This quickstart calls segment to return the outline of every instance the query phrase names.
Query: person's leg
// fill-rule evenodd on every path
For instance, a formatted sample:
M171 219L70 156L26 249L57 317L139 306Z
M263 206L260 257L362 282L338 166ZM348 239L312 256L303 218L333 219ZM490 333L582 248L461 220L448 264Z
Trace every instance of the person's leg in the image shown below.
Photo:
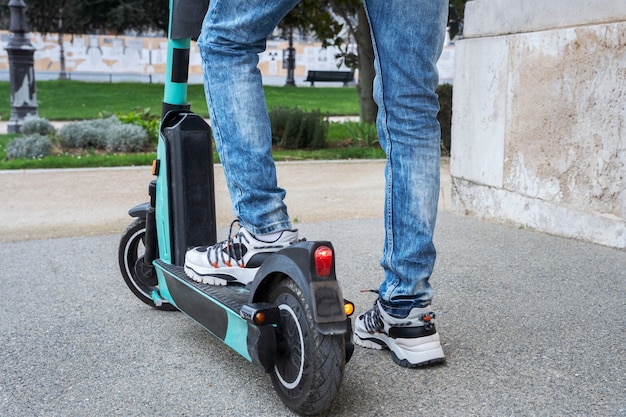
M435 92L438 82L437 61L441 53L445 32L445 25L448 8L446 0L395 0L389 3L367 0L366 4L374 41L376 76L374 83L375 99L379 107L377 126L381 144L387 155L385 205L385 226L386 232L382 262L386 276L379 290L383 305L388 312L399 317L406 314L411 307L422 307L431 303L432 291L428 281L435 263L435 249L432 241L438 205L440 166L440 127L436 117L440 106Z
M204 85L215 141L224 170L235 216L246 230L254 234L265 234L288 229L292 226L283 200L286 192L277 186L276 171L271 152L271 128L262 86L261 74L257 66L259 53L265 50L267 38L282 18L297 4L299 0L211 0L198 43L203 62Z
M433 239L439 193L440 157L440 128L436 117L439 109L438 98L435 92L438 81L436 64L442 50L448 6L447 0L395 0L391 2L365 0L374 45L376 77L374 83L374 97L379 107L377 126L380 142L387 155L384 217L386 234L381 264L384 270L384 279L379 288L379 297L374 308L358 318L355 327L355 342L366 347L380 348L381 344L394 350L394 360L404 366L413 366L443 359L439 338L433 324L433 315L429 306L432 298L432 290L429 282L436 256ZM415 332L398 333L390 329L395 326L415 326ZM397 346L406 342L416 348L414 353L408 352Z
M213 134L224 171L235 216L241 227L239 231L211 247L192 248L186 253L185 271L193 280L214 285L223 285L234 281L246 284L252 280L259 266L269 254L289 245L298 239L297 230L291 230L291 224L284 201L285 191L277 186L276 170L271 151L272 144L270 122L265 101L261 75L257 66L259 53L265 50L266 40L282 18L297 4L299 0L211 0L198 41L198 46L202 57L205 92L210 115Z

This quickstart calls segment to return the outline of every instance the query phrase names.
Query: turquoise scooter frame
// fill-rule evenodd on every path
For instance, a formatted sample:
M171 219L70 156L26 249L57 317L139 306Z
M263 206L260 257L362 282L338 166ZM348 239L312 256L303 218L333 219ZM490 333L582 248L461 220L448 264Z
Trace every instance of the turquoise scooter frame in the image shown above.
M186 99L191 39L197 39L208 4L190 0L170 0L170 23L168 37L168 61L157 155L151 171L157 178L149 183L150 201L132 208L129 213L134 219L123 234L119 249L119 265L126 284L141 301L161 310L180 310L249 361L259 366L270 374L275 389L282 401L291 409L302 415L318 414L328 408L337 394L346 364L353 354L351 315L354 310L352 303L343 299L335 273L334 249L329 241L301 241L268 257L259 269L253 281L247 285L212 286L192 281L183 271L185 253L190 247L211 245L216 242L216 232L211 129L205 121L191 111Z

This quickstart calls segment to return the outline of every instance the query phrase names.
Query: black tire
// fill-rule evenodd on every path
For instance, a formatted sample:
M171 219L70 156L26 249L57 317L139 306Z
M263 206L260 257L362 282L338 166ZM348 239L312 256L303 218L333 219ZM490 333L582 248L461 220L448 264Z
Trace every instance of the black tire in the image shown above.
M136 218L126 229L123 233L120 241L118 253L118 259L121 273L125 282L134 295L143 302L157 309L167 311L173 311L177 310L173 305L164 300L160 306L156 306L151 296L151 292L157 288L158 282L155 269L151 266L145 265L143 261L145 232L146 226L145 219L141 218Z
M343 377L345 362L345 343L343 335L322 335L313 326L313 318L311 309L300 289L291 279L283 279L271 290L268 301L280 308L281 320L277 328L277 342L278 350L276 364L271 373L272 382L277 393L288 408L302 415L316 415L329 408L337 394Z

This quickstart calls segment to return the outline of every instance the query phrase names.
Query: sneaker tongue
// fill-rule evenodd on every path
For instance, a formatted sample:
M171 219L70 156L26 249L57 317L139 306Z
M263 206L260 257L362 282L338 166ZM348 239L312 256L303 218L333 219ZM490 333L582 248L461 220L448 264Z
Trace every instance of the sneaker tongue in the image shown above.
M234 244L227 245L223 250L229 257L238 261L242 259L245 255L247 251L247 249L245 245L238 243L232 243Z

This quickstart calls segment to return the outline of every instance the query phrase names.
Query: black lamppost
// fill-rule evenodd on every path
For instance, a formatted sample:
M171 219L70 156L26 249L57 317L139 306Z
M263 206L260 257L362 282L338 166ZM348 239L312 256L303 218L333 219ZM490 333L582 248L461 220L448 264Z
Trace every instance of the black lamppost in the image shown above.
M6 47L9 60L9 70L11 93L11 116L9 120L7 129L8 133L16 133L20 131L24 118L31 115L37 116L37 104L34 71L34 53L35 49L26 36L28 29L25 12L26 6L23 0L11 0L8 4L10 11L10 30L12 34Z
M287 53L287 73L286 86L295 86L294 69L295 71L295 49L293 46L293 27L290 27L288 37L289 45Z

